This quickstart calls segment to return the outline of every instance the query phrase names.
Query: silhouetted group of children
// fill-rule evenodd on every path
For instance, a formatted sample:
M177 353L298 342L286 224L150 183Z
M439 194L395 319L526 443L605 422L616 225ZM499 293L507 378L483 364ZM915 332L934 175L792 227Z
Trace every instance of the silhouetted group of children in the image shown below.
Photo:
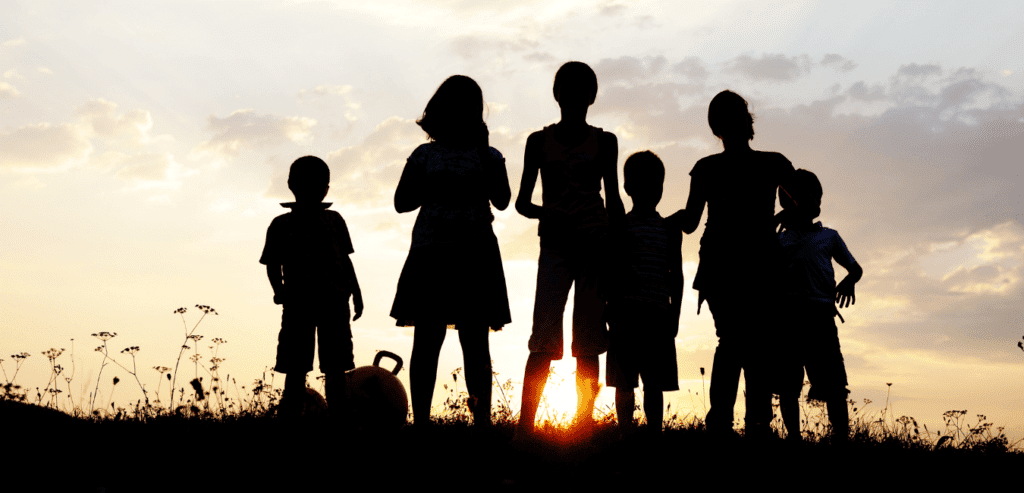
M811 171L796 170L782 154L751 150L754 124L745 100L729 90L716 95L709 108L710 129L723 141L724 152L703 158L693 167L687 207L664 219L656 210L664 192L665 166L652 151L632 154L623 165L624 188L634 205L627 215L618 192L616 135L586 124L586 113L598 94L597 77L586 63L568 62L557 71L552 92L562 112L560 121L528 136L522 180L515 207L521 215L539 220L540 250L535 301L517 437L530 437L552 360L562 359L563 317L570 288L575 287L571 354L577 359L577 425L590 425L599 384L598 355L607 352L606 385L616 388L615 405L623 432L633 431L634 389L644 381L644 408L650 430L661 431L664 391L679 390L675 344L683 295L681 236L697 229L706 203L709 209L694 286L712 311L719 340L711 376L711 408L705 421L710 431L731 432L740 370L746 375L747 433L766 432L772 417L771 394L780 394L782 418L791 438L799 438L798 400L805 368L812 387L808 397L825 401L837 437L847 436L847 379L834 319L836 302L848 307L862 271L836 232L812 221L820 213L821 185ZM470 407L477 425L490 425L491 375L488 333L511 322L506 285L490 207L504 210L512 198L503 156L489 144L481 89L471 78L457 75L443 81L417 122L430 138L410 154L394 195L398 213L418 210L409 254L400 276L391 314L400 326L415 326L410 371L411 398L415 425L428 424L439 353L448 328L457 329L464 355ZM312 365L315 333L319 335L320 366L332 415L345 414L344 372L354 367L348 298L352 296L356 320L364 306L350 256L354 249L344 220L325 203L330 171L321 159L307 155L292 163L288 183L296 202L281 204L293 210L272 220L261 259L283 313L275 370L287 374L282 410L293 415ZM831 260L850 271L837 287ZM542 185L542 205L531 202L538 176ZM776 190L784 211L774 213Z

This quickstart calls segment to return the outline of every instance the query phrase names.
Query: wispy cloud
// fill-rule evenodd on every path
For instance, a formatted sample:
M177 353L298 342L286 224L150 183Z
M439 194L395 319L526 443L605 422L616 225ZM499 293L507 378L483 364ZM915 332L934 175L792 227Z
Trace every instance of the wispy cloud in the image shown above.
M236 158L245 146L270 146L288 142L303 143L312 138L311 130L316 124L316 120L310 118L297 116L289 117L279 117L272 115L257 115L253 109L236 110L223 119L214 115L208 118L209 127L215 134L213 138L198 145L193 152L198 155L212 154L227 158Z

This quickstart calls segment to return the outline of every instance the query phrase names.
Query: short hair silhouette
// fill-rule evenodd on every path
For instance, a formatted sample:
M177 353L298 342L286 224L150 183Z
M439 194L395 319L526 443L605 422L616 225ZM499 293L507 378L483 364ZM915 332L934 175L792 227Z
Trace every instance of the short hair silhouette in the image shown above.
M587 64L577 61L570 61L562 65L556 73L553 86L553 93L557 101L560 90L583 91L589 91L595 98L598 90L598 83L596 74Z
M746 100L736 93L729 90L724 90L716 95L709 104L708 115L708 122L714 135L720 138L737 137L746 137L746 141L754 138L753 122L754 118L748 109L748 104Z
M288 186L293 192L327 186L330 181L330 171L328 165L321 159L315 156L305 156L299 158L293 162L290 168L288 180Z
M482 116L484 108L482 90L474 80L465 75L453 75L443 82L428 102L420 119L415 122L427 133L431 141L440 142L459 142L479 133L479 127L483 123Z
M810 215L810 220L820 215L820 204L823 194L823 189L819 180L813 172L805 169L797 169L791 175L788 182L787 190L800 208Z
M625 162L623 168L623 174L624 182L655 183L663 182L665 175L665 168L663 163L657 155L650 151L643 151L632 154Z

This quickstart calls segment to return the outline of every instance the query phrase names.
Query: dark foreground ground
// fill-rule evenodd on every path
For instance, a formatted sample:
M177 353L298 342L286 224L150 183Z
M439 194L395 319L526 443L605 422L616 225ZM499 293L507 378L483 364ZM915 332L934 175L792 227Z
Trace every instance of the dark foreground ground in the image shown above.
M321 419L287 423L271 418L212 419L161 417L143 423L136 421L89 423L58 415L28 418L0 408L3 430L1 491L357 491L380 492L419 491L555 491L559 492L769 489L864 491L948 489L958 485L1013 491L1020 487L1024 470L1024 454L995 446L972 450L940 449L898 440L857 440L844 446L808 442L797 446L775 439L711 436L700 429L671 429L656 438L639 433L622 439L614 425L598 424L586 438L565 430L541 430L540 439L514 445L512 424L502 424L484 432L457 422L424 430L408 427L390 432L338 432Z

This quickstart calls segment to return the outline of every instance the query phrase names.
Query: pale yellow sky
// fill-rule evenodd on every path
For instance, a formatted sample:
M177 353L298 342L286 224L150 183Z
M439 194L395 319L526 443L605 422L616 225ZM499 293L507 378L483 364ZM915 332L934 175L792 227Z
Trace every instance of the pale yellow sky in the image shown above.
M866 272L840 331L854 398L879 412L890 381L894 410L935 425L949 408L978 412L1024 439L1024 386L1019 377L1024 355L1014 346L1024 332L1020 311L1024 233L1020 221L1024 29L1024 10L1016 2L989 2L966 13L956 4L701 2L612 1L600 2L285 2L103 3L5 2L0 17L0 352L8 376L20 351L32 353L16 379L25 386L44 386L49 368L42 352L52 347L69 349L58 362L70 369L71 338L75 346L72 396L76 401L93 389L100 362L92 332L117 331L111 347L139 346L140 379L152 391L158 382L153 366L173 366L182 337L177 307L210 304L221 314L202 323L203 350L213 337L222 337L222 371L248 386L272 364L280 317L259 259L267 225L290 197L285 184L288 165L297 157L313 153L332 167L331 200L348 222L356 252L352 257L366 298L366 314L353 326L357 365L368 364L378 348L409 357L412 329L396 328L388 315L416 213L397 215L390 202L405 159L426 138L414 122L439 83L456 72L474 77L484 90L493 145L506 156L513 193L518 192L525 136L559 117L550 89L555 69L568 59L588 62L598 73L601 89L587 120L619 137L620 163L632 152L651 148L668 166L663 214L683 207L693 162L721 148L705 124L707 103L716 92L729 87L747 98L757 118L754 148L784 153L795 165L818 173L825 191L821 221L838 230ZM498 379L521 381L530 327L538 248L535 223L510 210L496 213L495 229L504 257L513 323L490 338ZM709 312L696 316L695 297L688 290L677 345L682 392L667 396L675 409L703 408L687 391L701 392L699 367L710 369L716 340ZM687 282L693 278L701 229L683 240ZM107 366L102 378L121 377L114 400L139 398L121 370ZM447 342L439 366L442 376L462 365L457 342ZM571 382L571 362L555 369Z

